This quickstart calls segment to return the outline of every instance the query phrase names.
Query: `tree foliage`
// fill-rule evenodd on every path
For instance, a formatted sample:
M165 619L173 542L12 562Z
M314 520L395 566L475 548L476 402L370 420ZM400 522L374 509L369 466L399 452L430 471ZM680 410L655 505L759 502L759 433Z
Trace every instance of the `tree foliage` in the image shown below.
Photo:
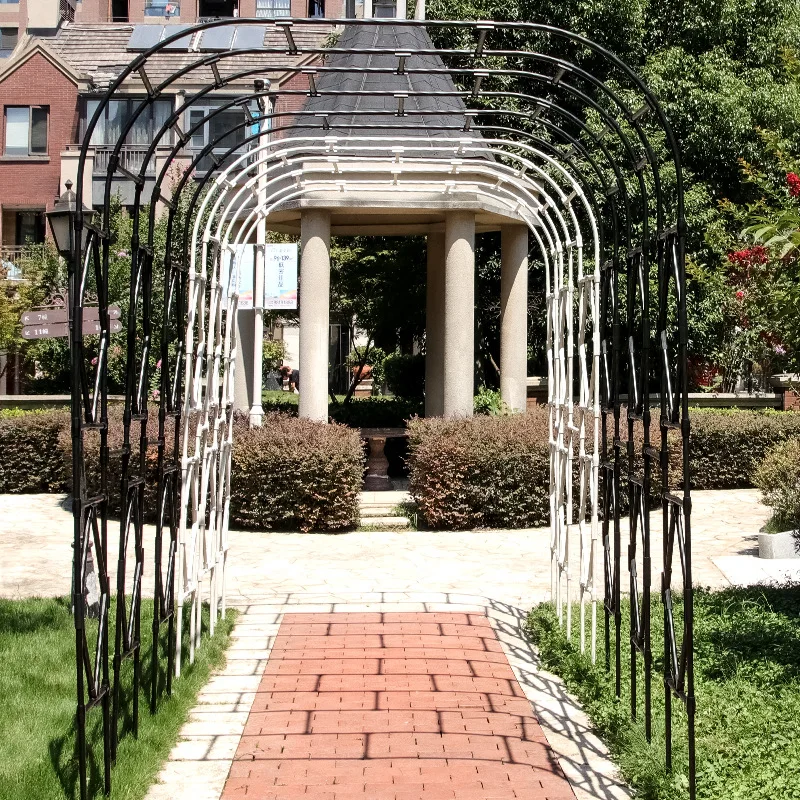
M800 69L796 51L800 38L800 4L795 0L701 0L695 3L672 0L568 0L557 5L536 0L467 0L428 0L428 16L440 19L486 19L541 22L564 28L589 37L625 60L644 78L657 97L680 143L685 183L686 214L689 227L688 251L690 352L698 371L708 361L721 365L733 383L746 364L765 356L765 339L778 320L772 304L787 305L791 276L784 273L785 299L770 295L766 281L756 309L756 290L750 291L751 307L743 318L736 293L740 288L730 281L728 255L741 247L744 219L764 188L742 172L742 164L755 165L764 177L780 184L786 172L779 153L765 138L764 130L781 143L783 153L800 153ZM590 51L529 31L493 31L490 47L545 52L566 57L606 82L635 109L641 102L620 74ZM492 86L485 78L481 87L548 97L571 110L581 110L567 90L550 87L523 76L514 76ZM667 202L674 206L676 184L662 133L648 116L641 121L660 163L659 175ZM469 31L434 31L440 46L474 47ZM791 236L793 218L776 216L774 210L782 206L767 203L767 221L778 227L772 232ZM621 145L609 136L610 151L621 165L630 161ZM519 67L549 74L553 68L530 59ZM593 131L603 127L597 111L584 114ZM483 103L524 106L525 101L504 98ZM543 138L552 138L540 120L531 130ZM592 89L572 74L567 80L578 89ZM638 148L634 131L628 124L621 126ZM562 126L588 143L578 129L562 122ZM639 189L630 180L628 190L635 197ZM601 102L601 107L613 112L613 105Z

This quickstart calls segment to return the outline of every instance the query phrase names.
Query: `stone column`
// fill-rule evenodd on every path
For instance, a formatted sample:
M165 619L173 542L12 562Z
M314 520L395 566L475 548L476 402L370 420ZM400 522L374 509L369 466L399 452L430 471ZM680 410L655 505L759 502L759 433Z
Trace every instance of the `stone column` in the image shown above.
M445 238L443 233L430 233L427 238L426 330L425 393L425 417L438 416L443 415L444 371L444 279L445 263L444 250Z
M253 309L241 309L237 311L236 326L236 344L234 386L234 399L233 406L237 410L249 413L254 402L254 339L255 313Z
M330 293L330 211L310 209L301 213L301 253L299 298L300 312L300 343L299 370L300 376L299 417L326 422L328 418L329 297Z
M445 231L444 328L444 374L443 413L445 417L471 416L473 412L474 354L474 251L475 217L473 212L453 211L447 213Z
M522 225L510 225L501 227L501 270L500 375L501 397L512 411L525 412L527 396L527 306L528 284L528 228Z

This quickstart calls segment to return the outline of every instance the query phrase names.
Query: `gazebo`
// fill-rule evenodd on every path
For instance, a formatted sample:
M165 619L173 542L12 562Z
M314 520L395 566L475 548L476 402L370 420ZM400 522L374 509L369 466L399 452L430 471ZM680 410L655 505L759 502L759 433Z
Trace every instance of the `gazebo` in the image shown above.
M325 59L326 72L305 69L312 91L285 138L277 138L261 166L276 177L269 179L271 197L290 197L270 204L268 213L261 219L255 209L257 200L249 199L237 207L237 220L248 218L252 227L299 235L301 242L300 281L300 416L326 422L328 414L328 339L331 236L371 235L394 236L414 235L427 237L426 383L425 412L427 416L466 416L472 414L474 361L474 238L477 232L502 232L501 395L510 410L526 409L528 252L528 226L538 224L531 211L541 204L537 186L506 174L480 133L471 129L465 104L439 56L419 54L436 50L424 27L385 26L346 28L335 46L347 51ZM242 404L249 399L253 419L260 418L260 356L255 355L250 369L249 358L239 358L244 371L238 382ZM254 354L257 325L249 326L250 314L239 328L241 353ZM291 167L278 163L291 157Z

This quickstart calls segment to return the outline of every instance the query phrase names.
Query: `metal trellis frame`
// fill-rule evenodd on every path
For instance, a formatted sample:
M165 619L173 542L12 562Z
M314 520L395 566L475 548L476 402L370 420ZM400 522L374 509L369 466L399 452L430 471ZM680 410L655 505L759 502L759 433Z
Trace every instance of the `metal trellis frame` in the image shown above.
M143 576L152 567L155 585L150 712L157 713L162 688L169 695L186 643L191 661L201 641L203 598L211 603L211 628L224 609L233 417L238 254L273 211L296 199L333 189L368 196L385 190L441 192L467 175L473 192L527 224L545 270L549 420L552 587L559 618L573 636L572 604L579 603L579 647L596 658L597 602L603 601L605 663L615 671L617 694L622 692L622 564L628 569L631 714L643 707L647 738L652 730L651 504L657 495L663 522L662 596L668 768L673 768L671 705L674 696L687 708L690 797L695 797L693 648L684 212L679 145L656 98L629 66L584 36L543 24L412 20L337 20L346 32L330 48L292 31L330 25L330 20L213 20L178 32L133 59L110 86L88 126L79 161L70 279L75 586L83 587L85 557L92 540L100 579L101 611L93 653L82 591L75 591L77 718L81 797L89 797L86 712L102 706L106 793L122 720L137 734L141 665L141 597ZM108 291L112 181L121 177L135 184L126 338L126 382L121 451L110 450L107 398L109 336ZM84 174L94 127L124 83L137 80L146 90L109 155L101 223L89 227L82 214ZM279 33L284 43L208 54L186 47L181 67L156 86L148 76L150 61L180 40L198 43L202 31L234 24ZM121 148L138 117L183 78L201 88L181 100L154 138L136 174L121 165ZM110 671L107 518L120 507L113 682ZM97 291L101 331L97 364L87 363L81 329L84 299L92 281ZM506 33L530 32L573 49L573 57L491 47ZM215 116L239 107L243 119L186 160L184 148ZM325 79L352 73L409 78L401 100L392 87L354 90ZM329 110L280 111L273 104L294 96L330 98ZM582 67L578 51L592 51L615 76L613 86ZM307 90L288 80L262 89L244 85L266 74L305 75ZM435 47L428 38L456 31L472 38L472 47ZM374 25L375 47L348 46L347 31ZM154 240L157 205L167 208L167 247L161 253ZM172 137L171 151L153 185L146 180L158 148ZM683 485L674 486L669 464L676 431L683 464ZM659 172L666 165L676 175L674 202L668 203ZM649 137L656 128L665 138L668 162L659 164ZM273 103L255 114L259 129L228 147L226 136L254 128L253 102ZM270 66L238 69L234 56L270 56ZM380 40L387 26L408 35L402 51ZM421 89L414 76L447 78L453 89ZM182 158L189 168L168 187L170 164ZM134 674L130 692L122 692L123 663L130 658ZM677 630L673 582L681 589L682 631ZM367 180L357 166L367 152L376 174ZM644 664L644 701L640 703L637 681L639 654ZM153 307L154 282L164 284L163 308ZM99 471L87 468L87 448L97 448ZM144 521L155 517L155 538L147 542ZM420 124L437 135L433 142L415 136ZM190 108L203 107L202 118L186 126ZM185 602L190 602L188 642L182 624ZM152 363L156 339L161 373L154 379ZM651 424L652 396L659 413L658 434ZM211 157L214 165L201 177L194 170ZM623 562L622 541L626 514L628 550ZM594 575L603 563L602 598ZM209 98L223 101L208 111L202 106ZM525 91L508 91L511 80Z

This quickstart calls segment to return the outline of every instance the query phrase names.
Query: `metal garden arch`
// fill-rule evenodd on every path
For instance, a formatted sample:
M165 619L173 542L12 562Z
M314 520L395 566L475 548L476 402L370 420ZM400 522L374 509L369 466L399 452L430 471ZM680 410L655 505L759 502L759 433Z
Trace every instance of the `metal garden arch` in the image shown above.
M551 539L554 601L571 636L573 598L580 605L579 645L595 658L597 589L593 569L602 547L606 660L621 694L622 517L629 515L627 565L630 577L631 714L637 716L637 652L643 657L645 728L650 737L652 709L650 506L657 497L663 528L662 595L667 766L672 769L671 698L677 697L687 709L689 794L695 796L693 649L684 208L679 146L657 100L630 67L587 38L543 24L412 20L339 20L345 33L330 48L297 44L294 25L329 25L331 20L216 20L180 31L135 58L110 87L89 124L81 151L69 262L70 290L75 587L82 587L90 538L94 543L102 597L97 641L89 645L83 594L75 592L77 719L81 797L89 797L86 714L94 705L103 708L104 789L108 793L119 728L122 663L133 660L130 718L135 736L141 675L141 577L151 564L156 578L150 708L180 671L182 604L190 600L189 657L200 643L202 594L207 580L212 625L225 599L235 328L237 292L221 282L236 272L236 243L248 241L257 223L288 199L332 187L373 191L355 167L355 149L374 149L375 161L399 192L416 165L430 171L432 190L444 192L467 161L478 190L505 206L527 224L545 270L549 392ZM109 219L113 177L126 177L135 184L122 451L110 453L107 398ZM305 74L307 90L255 85L208 112L193 126L182 125L187 110L238 80L263 77L263 70L227 71L229 52L199 53L201 32L233 24L282 31L286 45L234 51L320 58L313 66L270 65L270 72ZM92 132L110 100L129 77L138 76L147 95L123 129L108 164L100 224L83 219L83 178ZM145 173L165 135L175 136L170 161L210 119L235 105L242 108L244 141L230 146L220 160L213 156L230 130L203 148L167 193L167 165L145 198ZM177 108L155 137L137 175L120 165L120 150L137 117L179 77L210 71L214 78ZM493 38L515 30L532 32L602 58L639 107L631 108L617 91L573 61L546 53L491 48ZM346 90L327 79L352 71L384 75L444 77L452 90ZM121 505L113 669L109 657L108 523L111 498ZM149 59L181 39L197 58L154 87L148 75ZM99 297L101 333L97 364L87 363L82 334L83 304L91 284ZM366 26L403 32L410 47L348 47L348 32ZM331 110L279 112L262 105L290 95L332 98ZM148 397L153 331L159 333L161 369L156 424ZM472 38L470 48L436 48L427 37L450 29ZM143 533L147 488L156 490L156 532L151 551ZM416 117L438 132L437 147L423 147L402 132L413 128ZM158 253L154 239L156 202L168 208L166 251ZM335 103L352 96L386 101L384 109L337 111ZM664 137L667 154L660 163L642 122L647 116ZM158 273L165 295L160 318L153 317L153 280ZM674 202L669 206L660 177L665 166L675 172ZM670 472L670 450L678 448L684 482L676 486ZM99 478L84 468L88 445L99 448ZM680 584L683 631L676 630L672 583ZM398 150L389 155L374 134L392 129ZM354 65L356 56L392 58L392 66ZM120 486L109 486L109 459L119 459ZM132 595L125 597L130 543L134 549ZM337 115L349 117L347 138L335 135ZM147 449L157 446L157 474L147 471ZM208 156L215 165L197 180L192 172ZM524 93L499 88L510 78L526 86ZM570 539L578 538L579 563L570 560ZM658 405L658 433L651 424L652 404ZM673 575L676 544L681 565Z

